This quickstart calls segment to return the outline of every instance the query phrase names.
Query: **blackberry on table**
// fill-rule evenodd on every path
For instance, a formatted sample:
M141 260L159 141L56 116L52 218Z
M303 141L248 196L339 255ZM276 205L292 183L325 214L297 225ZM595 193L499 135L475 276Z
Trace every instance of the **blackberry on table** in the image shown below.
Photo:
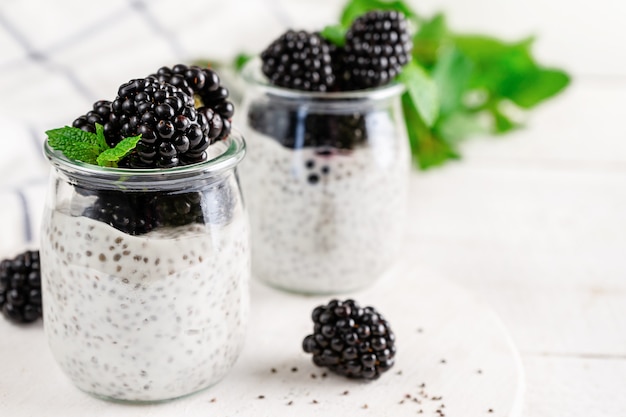
M203 111L196 110L193 97L179 88L167 83L161 83L153 77L142 79L134 79L120 86L117 98L113 101L110 120L119 127L119 137L112 140L117 143L123 138L142 134L135 150L129 157L128 165L132 168L167 168L199 162L207 158L206 148L216 140L221 132L211 128L215 122L208 120Z
M6 259L0 262L0 309L5 317L10 321L16 323L27 323L35 321L42 316L41 282L39 252L37 251L26 251L11 259Z
M288 30L272 43L261 53L262 71L269 79L272 84L288 88L307 91L328 91L334 82L334 77L331 62L331 58L329 45L319 34L300 31Z
M321 367L326 367L337 374L352 378L374 380L393 366L396 351L395 342L395 336L385 318L372 307L361 308L354 300L349 299L345 301L333 300L326 305L316 307L313 311L314 332L304 338L302 345L304 351L313 355L312 359L314 364Z
M355 19L347 33L345 46L339 54L342 60L340 64L342 71L337 75L338 83L343 89L350 90L375 87L387 84L400 72L403 66L409 62L411 55L412 44L407 21L403 14L396 11L371 11Z

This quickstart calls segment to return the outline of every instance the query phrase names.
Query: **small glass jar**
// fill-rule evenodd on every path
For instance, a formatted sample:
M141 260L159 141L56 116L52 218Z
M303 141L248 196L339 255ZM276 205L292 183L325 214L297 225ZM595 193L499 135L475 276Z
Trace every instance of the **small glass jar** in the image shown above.
M396 84L369 90L329 93L295 91L270 85L261 74L258 61L251 61L244 70L246 89L241 112L249 153L241 168L242 186L251 221L253 275L275 287L298 293L327 294L351 291L372 284L394 262L401 242L405 214L410 164L409 146L400 100L405 87Z
M54 357L62 369L79 389L99 397L118 401L143 402L161 401L187 395L212 385L224 377L234 364L242 348L248 319L250 270L248 224L235 169L245 154L243 136L233 131L227 139L211 146L212 155L207 162L166 170L141 170L100 167L70 160L45 145L45 153L53 167L43 223L41 250L44 328Z

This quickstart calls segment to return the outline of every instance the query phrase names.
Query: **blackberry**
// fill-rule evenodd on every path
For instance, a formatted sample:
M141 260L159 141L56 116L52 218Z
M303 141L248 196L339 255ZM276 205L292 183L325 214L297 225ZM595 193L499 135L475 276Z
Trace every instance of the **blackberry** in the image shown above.
M198 192L191 192L182 194L157 194L153 195L150 202L150 206L155 214L155 226L180 226L196 222L202 224L204 221L204 214L202 206L202 194Z
M27 323L35 321L42 316L42 307L41 284L39 253L38 251L27 251L18 255L12 259L6 259L0 262L0 308L4 316L13 323Z
M149 204L149 199L143 194L137 194L114 191L101 191L96 193L97 199L80 214L84 216L107 224L125 233L132 235L139 235L144 234L154 229L156 225L154 213Z
M312 317L314 324L314 332L303 340L303 348L305 352L313 354L313 363L318 366L327 368L336 373L347 377L373 380L379 378L381 374L393 367L396 350L395 343L395 337L387 321L372 307L361 308L355 301L350 299L345 301L333 300L324 306L318 306L313 310Z
M198 97L201 103L200 109L206 113L209 109L215 113L220 120L215 119L214 124L222 123L217 139L218 140L225 138L229 134L231 126L231 121L234 114L234 106L231 102L227 100L229 93L227 89L220 84L220 79L216 72L208 68L202 68L198 66L189 66L182 64L178 64L170 68L166 66L160 68L156 73L149 76L149 78L153 78L162 83L168 83L179 88L192 97Z
M269 79L272 84L292 89L308 91L328 91L334 82L334 76L331 64L331 57L328 43L318 34L301 31L288 30L272 43L261 53L262 71Z
M109 141L108 138L117 138L119 135L119 127L110 121L111 109L112 102L105 100L101 100L94 103L91 111L88 112L84 115L80 116L73 121L72 126L76 127L88 132L94 133L96 132L95 125L97 123L103 125L105 136L109 145L114 147L117 142Z
M112 141L119 142L122 138L141 134L141 139L129 158L128 165L132 168L167 168L199 162L207 159L206 148L222 134L223 125L207 118L205 112L196 110L193 97L179 88L167 83L161 83L153 77L142 79L134 79L120 86L117 97L112 104L111 122L119 127L119 137Z
M410 61L412 45L407 21L403 15L396 11L373 11L360 16L353 22L346 35L346 43L341 53L342 61L341 65L342 70L338 75L338 83L344 89L349 90L376 87L386 84L399 74L403 66Z
M248 113L248 125L255 130L281 143L284 147L297 149L304 148L330 148L342 150L352 150L365 143L370 138L388 134L393 131L393 127L388 124L389 116L385 111L373 108L343 113L330 113L326 110L319 111L287 105L281 101L272 99L265 101L255 102L250 105Z

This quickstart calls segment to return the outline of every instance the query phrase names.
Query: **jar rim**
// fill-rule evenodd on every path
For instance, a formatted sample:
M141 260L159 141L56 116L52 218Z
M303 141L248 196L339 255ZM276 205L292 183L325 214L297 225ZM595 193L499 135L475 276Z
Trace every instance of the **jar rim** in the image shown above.
M120 184L122 182L128 185L165 182L178 182L188 180L193 177L202 176L216 176L235 167L244 158L246 151L246 145L243 135L238 130L233 128L228 137L222 140L226 144L225 149L214 157L200 163L164 169L160 168L137 169L131 168L107 167L91 164L82 161L72 160L67 157L60 151L52 149L46 139L43 146L45 155L53 167L72 178L89 182Z
M404 92L406 88L402 83L395 81L380 87L356 90L331 92L304 91L286 88L270 84L267 78L261 71L261 61L259 57L255 57L246 63L241 73L243 79L248 83L273 96L288 100L301 100L322 101L335 102L333 101L379 100L383 100L398 96Z

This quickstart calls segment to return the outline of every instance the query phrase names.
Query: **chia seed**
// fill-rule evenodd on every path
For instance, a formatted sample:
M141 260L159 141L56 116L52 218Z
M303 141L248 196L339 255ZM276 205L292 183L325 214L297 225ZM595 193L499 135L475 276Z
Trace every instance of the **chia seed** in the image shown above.
M44 224L41 248L42 263L47 267L42 273L42 289L44 301L45 328L52 352L62 369L80 389L104 397L125 401L151 401L182 396L214 384L230 370L242 347L247 319L249 265L246 221L234 216L231 223L219 226L219 246L203 225L192 224L136 236L128 235L104 223L84 217L73 217L54 210ZM73 228L91 231L81 236L56 236L53 227L65 230ZM203 246L201 261L190 266L182 257ZM124 253L107 256L108 241L128 248ZM67 262L58 255L58 244L74 256L72 262ZM172 258L172 264L162 265L159 258ZM197 291L204 285L211 289L209 299L205 291ZM132 267L135 262L140 262L142 267ZM90 343L99 339L106 343Z

